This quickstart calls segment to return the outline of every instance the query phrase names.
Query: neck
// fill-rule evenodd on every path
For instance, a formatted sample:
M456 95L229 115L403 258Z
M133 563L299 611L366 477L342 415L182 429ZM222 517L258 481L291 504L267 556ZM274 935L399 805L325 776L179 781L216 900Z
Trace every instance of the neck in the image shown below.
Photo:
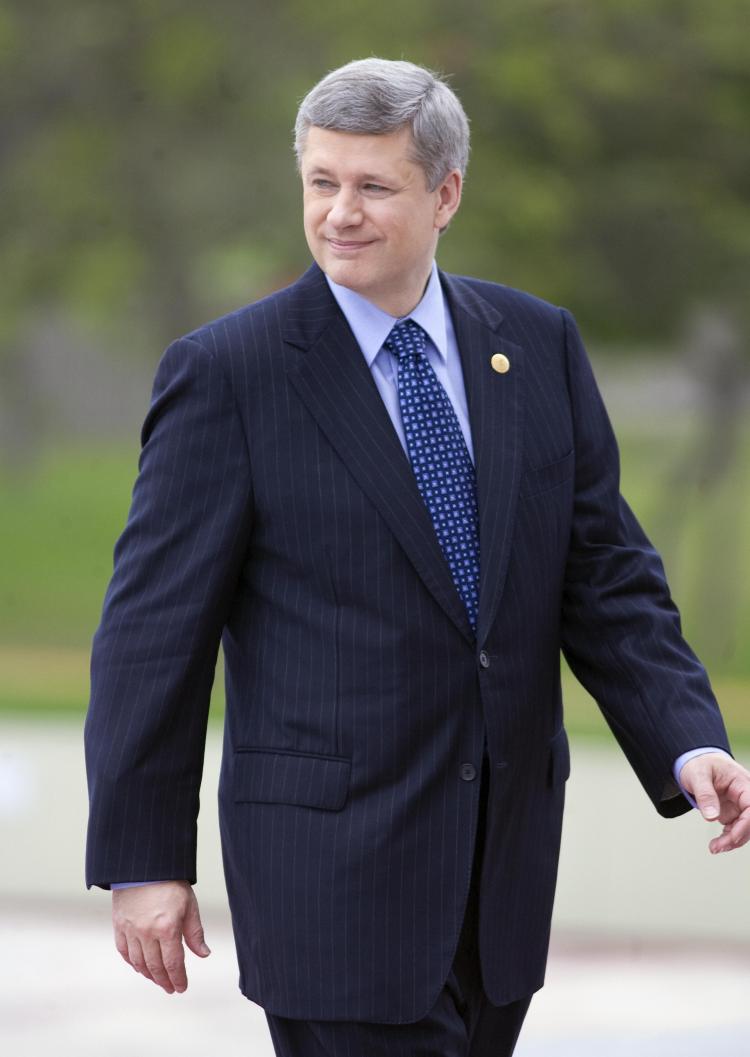
M410 314L422 300L430 278L432 269L431 262L427 274L421 283L411 286L409 290L401 290L391 295L368 298L374 304L383 311L394 317L401 318Z

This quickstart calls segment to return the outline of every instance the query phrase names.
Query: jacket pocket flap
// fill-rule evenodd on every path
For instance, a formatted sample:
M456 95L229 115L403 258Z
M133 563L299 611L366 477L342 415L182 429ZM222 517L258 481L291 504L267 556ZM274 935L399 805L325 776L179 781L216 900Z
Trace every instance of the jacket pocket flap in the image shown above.
M551 739L548 772L548 781L550 785L564 783L569 778L571 766L569 744L567 734L564 728L561 728L557 734Z
M234 802L284 803L338 811L343 807L347 797L351 764L351 758L271 749L239 748L234 756Z
M565 456L553 462L540 467L527 469L521 480L519 495L524 496L530 496L547 490L563 482L574 474L574 449L571 449Z

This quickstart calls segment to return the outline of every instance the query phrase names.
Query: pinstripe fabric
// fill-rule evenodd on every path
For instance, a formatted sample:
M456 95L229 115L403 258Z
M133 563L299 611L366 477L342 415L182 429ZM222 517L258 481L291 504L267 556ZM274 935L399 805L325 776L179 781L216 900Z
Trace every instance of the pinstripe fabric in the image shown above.
M475 280L441 275L460 349L476 459L481 577L476 643L406 457L363 358L321 272L314 266L292 287L201 328L170 346L158 367L129 520L115 550L115 569L93 645L86 750L90 796L86 883L195 876L196 820L208 699L220 637L226 656L227 715L219 797L224 862L243 992L271 1013L296 1018L415 1022L434 1006L452 965L469 887L484 737L492 761L480 903L480 952L485 991L495 1005L528 995L543 982L569 756L562 724L559 649L598 701L650 798L664 816L689 809L672 785L671 764L684 750L728 743L705 672L684 641L658 557L619 493L617 446L571 316L526 294ZM493 372L488 361L500 351L512 364L507 375Z
M483 990L478 953L478 880L483 855L489 771L486 758L482 769L478 823L469 895L456 954L451 970L434 1006L423 1018L412 1024L374 1024L365 1022L305 1020L287 1018L265 1013L277 1057L436 1057L511 1057L532 996L501 1006L492 1006Z

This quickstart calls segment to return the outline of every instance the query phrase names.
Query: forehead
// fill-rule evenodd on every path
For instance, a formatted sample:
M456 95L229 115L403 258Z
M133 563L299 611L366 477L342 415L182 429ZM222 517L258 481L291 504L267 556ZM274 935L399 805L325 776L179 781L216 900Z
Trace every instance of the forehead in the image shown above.
M420 168L411 158L413 143L411 129L406 127L391 133L376 135L348 133L312 126L308 131L301 160L301 166L303 174L318 170L335 171L343 177L370 176L387 173L402 178L407 178Z

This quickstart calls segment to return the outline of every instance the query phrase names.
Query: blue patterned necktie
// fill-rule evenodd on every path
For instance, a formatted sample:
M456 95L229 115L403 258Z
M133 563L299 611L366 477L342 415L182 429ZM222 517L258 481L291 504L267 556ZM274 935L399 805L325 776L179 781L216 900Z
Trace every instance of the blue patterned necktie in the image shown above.
M408 453L418 487L432 520L440 546L447 561L458 592L466 607L472 629L476 632L479 592L479 527L474 469L456 413L425 354L426 334L415 321L408 319L394 326L384 344L398 359L398 394Z

